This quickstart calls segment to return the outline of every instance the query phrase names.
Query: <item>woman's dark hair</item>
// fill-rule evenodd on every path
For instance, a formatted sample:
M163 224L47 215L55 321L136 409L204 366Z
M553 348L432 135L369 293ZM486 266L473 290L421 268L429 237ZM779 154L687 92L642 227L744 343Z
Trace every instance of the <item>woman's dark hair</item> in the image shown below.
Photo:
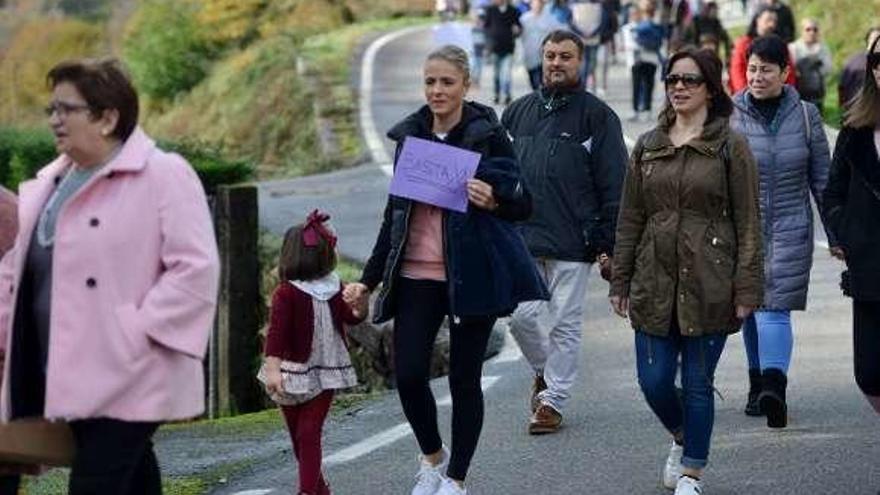
M547 43L551 42L557 44L567 40L572 42L577 46L579 55L583 55L584 51L584 43L581 37L571 31L564 29L558 29L550 32L542 41L541 45L542 49Z
M747 51L747 59L749 59L754 55L763 61L778 65L782 71L789 66L789 61L790 53L787 45L781 38L776 35L768 35L760 37L754 39Z
M716 118L728 118L733 112L734 107L731 99L725 90L722 80L723 64L717 54L712 50L693 47L686 47L673 55L669 60L664 73L669 74L676 62L686 58L692 59L699 69L704 79L710 98L706 122L710 122ZM674 119L674 111L667 97L663 112L671 123Z
M309 247L305 246L303 235L304 224L300 224L289 229L285 234L279 259L278 272L279 280L314 280L328 275L335 269L337 261L335 249L325 238L317 235L318 241L317 246Z
M844 116L844 122L846 126L851 128L872 127L876 127L880 122L880 89L878 89L876 80L873 74L872 66L866 63L864 80L861 88L857 94L852 100ZM868 54L875 53L880 45L880 36L869 46Z
M757 9L754 15L751 20L747 31L747 35L752 38L758 37L757 28L757 24L758 20L764 13L768 12L772 13L778 17L777 11L767 5L763 5Z
M119 114L118 122L111 135L122 141L127 140L137 126L139 110L138 95L130 79L118 60L114 59L106 59L96 60L83 59L60 62L47 73L47 85L53 89L59 84L65 82L72 84L86 101L94 118L98 118L106 110L116 110Z

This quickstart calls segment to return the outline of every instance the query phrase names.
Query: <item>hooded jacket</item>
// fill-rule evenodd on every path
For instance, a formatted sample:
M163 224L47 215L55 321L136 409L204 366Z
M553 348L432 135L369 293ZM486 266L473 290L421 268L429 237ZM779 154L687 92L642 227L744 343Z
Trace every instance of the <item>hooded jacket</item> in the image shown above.
M492 108L473 102L465 102L461 120L448 134L444 143L480 153L482 157L475 177L492 185L498 207L492 212L469 205L467 213L443 210L443 243L451 317L474 316L499 316L511 313L519 302L548 298L548 292L520 236L512 222L523 220L531 214L531 196L520 178L518 165L509 141ZM372 291L382 281L382 287L375 304L373 321L378 323L392 319L396 313L396 285L407 244L413 201L405 198L389 195L382 226L372 253L365 267L361 281ZM426 105L390 129L388 136L397 143L396 164L405 138L411 136L429 140L439 140L432 132L433 115Z
M627 173L618 224L610 295L629 298L630 318L633 328L657 336L668 336L675 317L683 336L736 333L741 323L735 316L735 305L760 306L763 292L761 242L756 165L746 141L741 135L731 132L726 118L717 118L706 124L701 136L679 147L674 146L668 135L670 123L661 117L661 125L638 138Z
M581 90L555 92L543 88L513 102L503 113L502 122L510 135L519 160L524 180L533 197L533 215L521 225L523 234L532 256L575 262L592 262L600 253L611 253L614 243L614 231L627 156L620 122L616 114L603 102L591 94Z

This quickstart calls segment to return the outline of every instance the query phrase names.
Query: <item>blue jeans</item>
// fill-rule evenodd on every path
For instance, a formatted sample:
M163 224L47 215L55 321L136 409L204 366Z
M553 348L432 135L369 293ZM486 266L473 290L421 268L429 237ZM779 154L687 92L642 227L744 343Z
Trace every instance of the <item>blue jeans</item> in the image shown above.
M651 409L668 431L674 435L682 432L684 441L681 463L685 468L702 469L707 465L711 437L714 421L714 373L726 342L726 335L714 335L699 337L683 337L676 331L671 331L669 337L657 337L637 330L635 337L635 342L639 385ZM681 358L681 378L683 393L679 398L675 385L679 354Z
M743 335L747 356L749 369L762 371L772 368L780 370L787 375L791 359L793 344L793 336L790 311L756 311L743 323Z
M511 97L512 66L513 58L513 53L501 55L497 54L493 54L494 64L494 93L497 98L502 94L506 97Z

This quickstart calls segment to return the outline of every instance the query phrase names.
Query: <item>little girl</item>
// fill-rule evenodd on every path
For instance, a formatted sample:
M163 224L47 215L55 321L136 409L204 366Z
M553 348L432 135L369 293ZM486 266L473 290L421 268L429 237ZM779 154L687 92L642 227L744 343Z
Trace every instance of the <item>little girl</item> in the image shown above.
M363 320L365 311L348 306L342 299L340 279L334 271L336 264L336 236L326 224L328 215L314 209L304 224L293 227L285 234L279 261L279 284L273 295L270 322L265 348L265 359L258 376L273 401L279 404L285 419L299 466L299 495L329 495L330 490L321 472L322 451L321 442L322 428L331 404L334 391L357 385L357 377L345 344L344 324L357 324Z

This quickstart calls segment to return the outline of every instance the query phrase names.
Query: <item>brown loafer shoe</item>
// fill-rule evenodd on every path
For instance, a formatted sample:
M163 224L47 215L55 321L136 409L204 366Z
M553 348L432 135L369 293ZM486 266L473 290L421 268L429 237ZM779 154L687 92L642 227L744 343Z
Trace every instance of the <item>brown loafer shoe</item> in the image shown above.
M540 402L538 398L538 394L543 391L546 390L547 386L545 381L542 376L536 374L532 387L530 401L530 409L532 414L534 414L538 408L540 404Z
M547 404L541 403L530 419L528 427L528 432L533 435L554 433L558 431L562 422L562 415L557 411Z

